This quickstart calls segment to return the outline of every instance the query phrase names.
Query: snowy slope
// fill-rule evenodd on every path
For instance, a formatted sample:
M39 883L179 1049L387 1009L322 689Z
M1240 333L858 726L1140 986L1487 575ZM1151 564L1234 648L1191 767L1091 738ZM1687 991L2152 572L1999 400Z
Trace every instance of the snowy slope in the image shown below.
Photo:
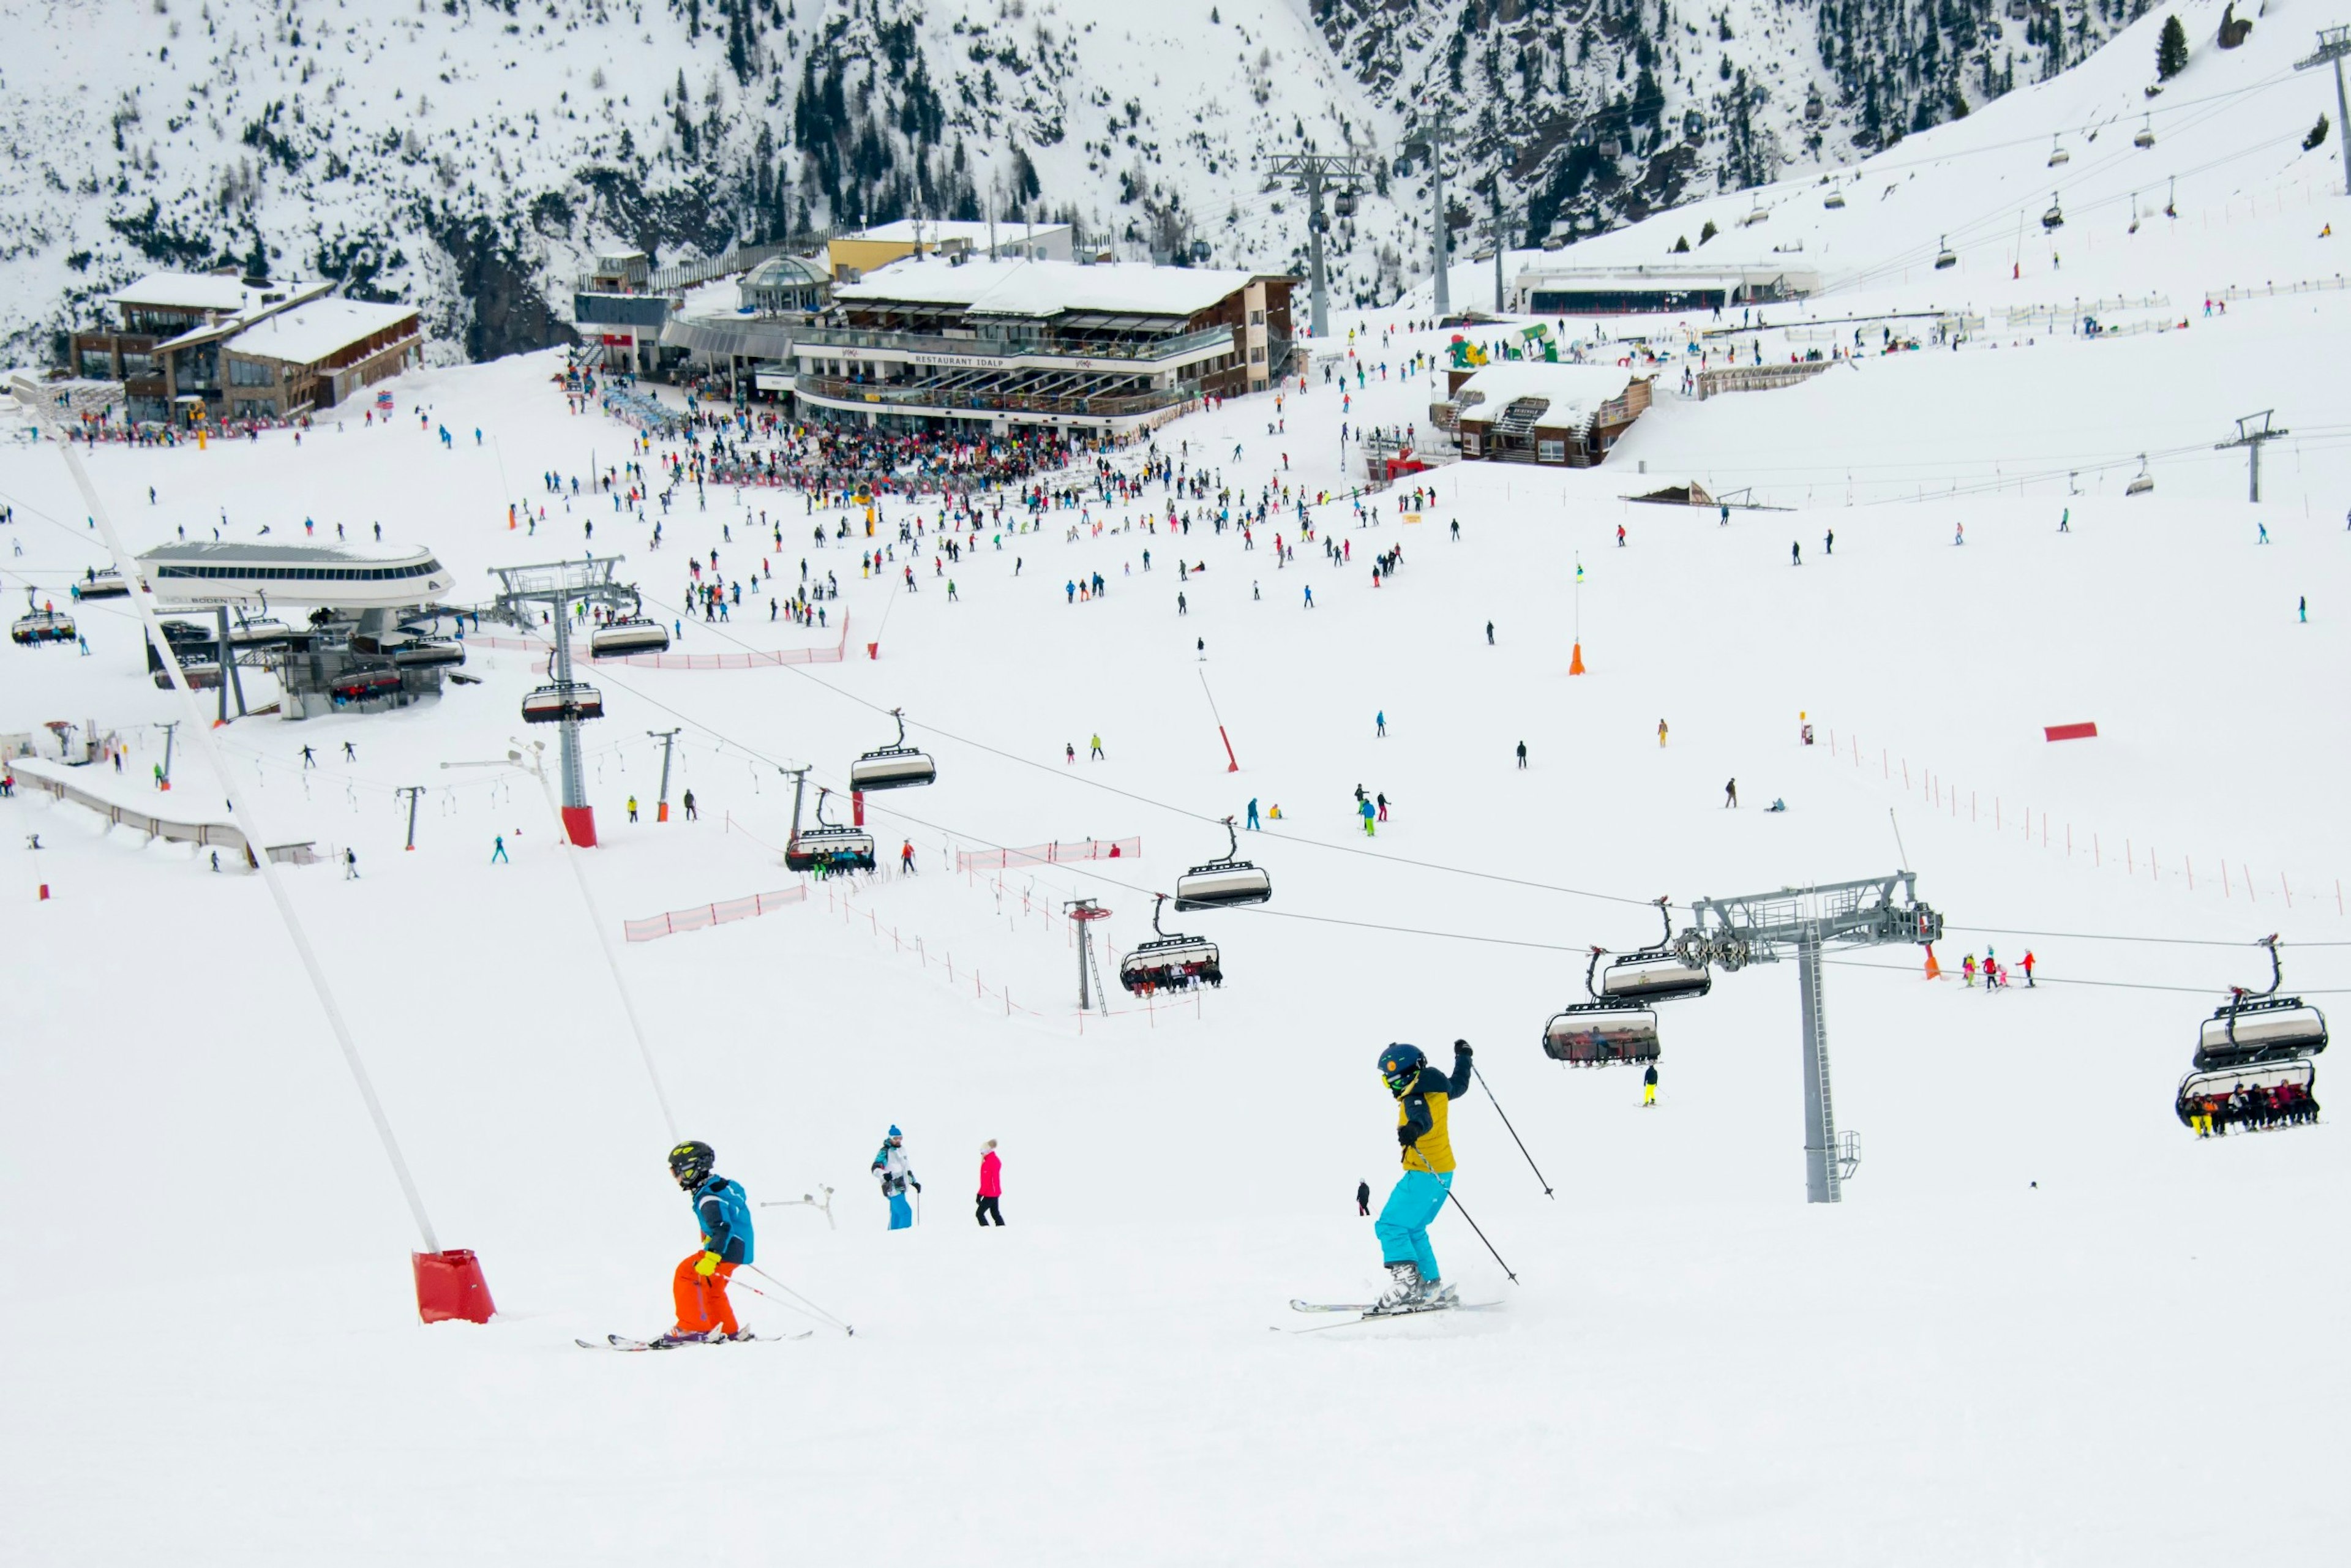
M2170 1113L2197 1024L2230 985L2266 982L2251 937L2283 933L2290 982L2325 1005L2347 987L2341 727L2323 695L2346 657L2347 465L2323 343L2351 327L2351 297L2335 290L2242 302L2183 331L1870 358L1791 392L1658 403L1599 471L1446 467L1422 523L1325 517L1354 559L1273 566L1270 535L1008 534L905 596L828 547L858 659L798 670L598 672L611 716L585 737L605 845L586 867L607 923L781 886L782 762L832 784L904 705L940 782L873 801L876 833L914 842L922 873L621 952L680 1124L762 1199L835 1187L839 1231L800 1208L759 1210L761 1265L860 1328L856 1337L627 1359L574 1350L573 1336L660 1327L689 1218L660 1166L670 1135L528 778L440 765L502 757L538 660L477 649L479 685L402 715L218 732L266 834L356 847L362 880L287 872L444 1242L480 1249L503 1312L487 1329L416 1326L402 1256L417 1239L259 884L26 795L0 804L0 973L19 1025L0 1051L0 1327L14 1410L0 1500L27 1560L641 1562L698 1530L735 1552L990 1563L1462 1560L2048 1562L2331 1561L2344 1523L2325 1421L2351 1382L2327 1234L2351 1212L2339 1127L2197 1143ZM535 538L503 526L529 474L611 461L620 428L565 413L539 357L403 377L393 423L173 452L99 450L92 472L134 549L189 530L346 526L430 544L466 581L586 542L559 502ZM1938 956L2036 951L2043 984L1994 995L1923 980L1910 949L1850 955L1827 979L1838 1114L1865 1154L1841 1207L1803 1207L1794 976L1759 966L1667 1009L1659 1107L1626 1074L1565 1072L1535 1042L1595 943L1624 950L1653 934L1644 903L1882 873L1906 860L1953 927ZM1465 1037L1557 1197L1546 1199L1481 1094L1456 1108L1461 1198L1520 1278L1513 1286L1453 1215L1433 1232L1445 1269L1497 1312L1295 1336L1290 1295L1353 1298L1376 1284L1377 1249L1348 1200L1395 1160L1377 1048ZM1099 896L1114 951L1146 935L1147 894L1223 845L1212 821L1256 798L1285 817L1247 845L1276 879L1267 909L1183 918L1225 946L1221 991L1079 1025L1062 900ZM1238 401L1161 434L1239 486L1343 486L1338 424L1413 419L1430 389L1373 321L1364 389ZM2065 251L2105 290L2299 277L2345 204L2280 161L2243 216L2191 243ZM128 800L175 709L145 681L133 623L103 603L82 612L93 651L0 649L0 732L81 717L136 737ZM597 529L670 607L690 549L796 579L803 534L759 548L757 512L806 527L798 499L713 494L710 511ZM55 592L98 557L54 452L0 447L5 581ZM2219 438L2249 397L2293 427L2249 507L2236 455L2158 465L2155 495L2072 494L2051 461ZM1653 476L1708 461L1795 510L1694 514L1624 504L1645 459ZM1140 860L956 879L952 849L1140 833ZM927 1187L920 1229L887 1236L864 1165L894 1121ZM626 825L673 725L703 821ZM1890 197L1853 244L1865 263L1930 245L1940 220ZM982 1140L1002 1141L1009 1229L975 1237L962 1208ZM685 628L686 653L831 642L767 623ZM1949 275L1895 275L1855 293L1874 310L1939 305ZM1368 842L1347 816L1358 781L1396 803ZM2210 91L2267 82L2261 29ZM182 730L174 801L212 798ZM1964 489L1986 460L2037 475L2019 489ZM402 785L426 786L414 854L402 852ZM1374 590L1366 557L1401 542L1405 570ZM416 410L486 440L443 453ZM2052 747L2041 727L2085 718L2099 739ZM1113 591L1071 606L1061 585L1095 569ZM745 1295L760 1328L799 1320Z

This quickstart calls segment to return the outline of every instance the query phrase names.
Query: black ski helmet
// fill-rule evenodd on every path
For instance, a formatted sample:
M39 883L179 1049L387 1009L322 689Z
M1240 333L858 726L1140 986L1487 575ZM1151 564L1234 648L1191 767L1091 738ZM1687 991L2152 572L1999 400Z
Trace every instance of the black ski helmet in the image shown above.
M1401 1094L1415 1082L1426 1061L1425 1054L1416 1046L1403 1043L1390 1043L1380 1055L1380 1072L1393 1093Z
M674 1176L681 1186L689 1187L698 1185L711 1174L715 1165L715 1150L707 1144L698 1141L687 1141L674 1147L669 1153L668 1163Z

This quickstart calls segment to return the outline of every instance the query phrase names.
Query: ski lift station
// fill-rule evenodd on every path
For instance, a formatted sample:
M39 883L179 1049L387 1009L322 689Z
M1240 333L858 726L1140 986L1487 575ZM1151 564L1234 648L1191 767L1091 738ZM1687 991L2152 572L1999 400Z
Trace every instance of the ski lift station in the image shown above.
M1628 267L1570 266L1546 258L1519 273L1514 290L1514 309L1534 315L1602 315L1709 311L1735 306L1791 300L1816 293L1821 283L1817 271L1788 267L1781 259L1766 255L1748 264L1729 260L1704 265L1670 263ZM1730 243L1727 235L1713 242L1717 246ZM1761 246L1760 237L1739 242Z
M1449 406L1431 412L1434 423L1457 429L1463 458L1581 468L1595 465L1651 404L1651 382L1623 367L1517 361L1448 372L1452 386Z

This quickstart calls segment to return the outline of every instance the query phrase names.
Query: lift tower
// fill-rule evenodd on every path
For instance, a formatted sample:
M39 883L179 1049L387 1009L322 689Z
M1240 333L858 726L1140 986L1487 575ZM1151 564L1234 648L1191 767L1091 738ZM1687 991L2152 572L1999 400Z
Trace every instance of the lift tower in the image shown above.
M1295 180L1293 189L1308 197L1309 249L1311 333L1319 339L1329 335L1328 298L1322 236L1331 225L1322 202L1327 187L1339 186L1336 204L1341 217L1353 217L1363 186L1373 182L1375 172L1373 155L1354 153L1334 154L1305 152L1276 155L1266 165L1270 177Z
M580 560L492 569L502 583L492 613L527 630L538 629L532 608L548 605L554 645L552 679L568 689L573 683L569 627L572 607L593 603L615 610L636 603L636 591L613 580L621 557L601 559L590 556ZM591 807L585 800L577 717L567 709L560 719L561 816L567 836L578 847L594 847L597 841Z
M1731 973L1752 962L1775 962L1792 952L1798 961L1802 1010L1808 1203L1840 1202L1842 1183L1858 1164L1857 1140L1849 1133L1840 1144L1834 1123L1823 1009L1821 950L1827 945L1931 944L1942 936L1942 916L1915 898L1915 873L1900 871L1885 876L1728 899L1700 898L1691 905L1696 925L1675 939L1677 956L1693 966L1710 962Z
M2351 26L2335 26L2319 29L2319 45L2313 56L2295 64L2297 72L2332 63L2338 99L2337 143L2345 162L2345 187L2346 194L2351 194L2351 99L2346 99L2343 65L2345 57L2351 55Z

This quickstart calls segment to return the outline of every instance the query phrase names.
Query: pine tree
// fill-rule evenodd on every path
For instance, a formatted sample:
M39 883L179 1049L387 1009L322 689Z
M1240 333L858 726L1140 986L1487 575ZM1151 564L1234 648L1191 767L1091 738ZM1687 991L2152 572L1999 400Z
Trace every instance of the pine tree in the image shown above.
M2168 80L2183 69L2188 62L2189 54L2189 43L2182 25L2176 15L2168 16L2159 37L2157 64L2158 80Z

